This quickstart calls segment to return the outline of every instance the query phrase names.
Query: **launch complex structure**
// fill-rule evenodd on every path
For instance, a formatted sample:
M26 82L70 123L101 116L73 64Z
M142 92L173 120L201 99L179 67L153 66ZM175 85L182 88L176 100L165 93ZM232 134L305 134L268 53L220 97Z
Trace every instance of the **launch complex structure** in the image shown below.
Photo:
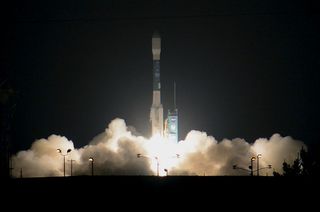
M174 106L173 110L168 110L167 118L164 124L163 115L163 107L161 103L161 91L160 70L160 66L161 44L161 38L159 33L155 32L153 35L152 40L153 67L153 99L151 108L150 113L150 119L152 130L152 136L159 134L159 135L163 137L168 138L169 141L173 142L178 143L178 110L176 106L176 85L174 82Z

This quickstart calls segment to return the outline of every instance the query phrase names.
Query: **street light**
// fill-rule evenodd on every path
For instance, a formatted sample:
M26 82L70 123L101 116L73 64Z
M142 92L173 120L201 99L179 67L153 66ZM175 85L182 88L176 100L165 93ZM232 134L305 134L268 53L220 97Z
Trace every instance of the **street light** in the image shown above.
M233 164L233 169L238 169L243 170L247 172L251 172L250 167L249 165L249 169L241 168L243 167L237 167L239 166L235 164L234 166Z
M137 153L137 158L146 158L150 159L154 158L157 162L157 176L159 176L159 168L160 166L159 161L159 157L157 156L151 157L146 155L138 154ZM179 154L174 154L176 155L171 157L173 158L180 158L180 155ZM164 169L164 172L165 170L167 177L168 175L168 169Z
M234 166L233 164L233 169L240 169L245 171L250 172L250 176L253 176L253 174L256 170L257 172L257 176L259 176L259 170L266 169L271 169L272 167L272 165L269 165L265 167L260 168L259 165L259 158L263 157L261 156L263 155L259 154L255 157L256 156L251 157L251 166L250 164L249 169L244 169L246 168L239 167L235 164ZM253 170L253 160L254 162L257 158L257 169L255 170Z
M70 176L74 175L73 174L73 162L76 160L70 159L72 160L67 160L71 162L71 166L70 169L71 167L70 172Z
M179 159L180 157L180 155L179 154L176 154L170 158L175 158ZM163 170L166 172L166 176L170 175L169 174L169 170L167 168Z
M259 158L263 157L261 156L263 155L259 154L257 156L257 176L259 176Z
M251 157L251 166L249 166L249 168L251 171L251 176L253 176L253 161L257 160L256 159L255 157Z
M165 173L166 171L166 176L168 176L168 169L164 169Z
M92 173L94 173L93 170L93 164L94 160L93 157L90 157L89 160L91 163L91 176L95 175Z
M157 163L157 176L159 176L159 158L156 156L153 158L156 159ZM139 158L143 158L141 157L151 159L151 157L140 154L137 154L138 159Z
M64 178L65 176L65 158L68 154L69 153L73 150L69 149L68 149L66 154L63 154L61 149L57 149L57 152L61 154L63 156L64 160Z

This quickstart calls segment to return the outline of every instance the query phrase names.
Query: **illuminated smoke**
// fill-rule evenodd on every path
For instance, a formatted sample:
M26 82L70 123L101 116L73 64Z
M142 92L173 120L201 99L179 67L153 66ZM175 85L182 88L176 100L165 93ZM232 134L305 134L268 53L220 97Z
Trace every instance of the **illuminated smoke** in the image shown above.
M12 159L14 169L13 170L13 176L20 176L20 170L23 169L23 176L28 177L42 177L59 175L63 174L63 169L62 165L63 160L62 156L57 153L57 149L59 148L65 151L68 149L73 149L74 147L72 141L70 141L65 137L60 136L56 135L52 135L45 139L40 139L35 141L32 145L30 149L26 151L21 151L16 154ZM72 158L79 158L79 155L72 151Z
M73 149L66 157L66 175L70 176L70 159L74 160L73 165L73 175L91 175L90 157L94 157L94 175L155 175L157 172L157 162L159 162L159 169L160 175L167 174L163 171L166 169L169 175L248 175L248 172L241 170L232 168L234 164L247 170L250 163L250 158L259 154L263 154L259 164L261 168L266 167L271 164L273 168L261 170L260 175L272 175L273 170L281 173L283 160L290 163L296 158L299 151L304 144L290 137L283 137L279 134L275 134L269 139L262 138L258 139L252 144L247 143L244 139L237 138L230 140L224 139L220 142L203 132L193 130L186 136L185 140L181 141L176 145L163 140L156 136L150 139L135 135L131 132L122 119L115 119L110 123L105 131L98 135L87 145L79 149L75 149L72 141L64 137L56 135L52 135L45 139L39 139L34 142L29 150L25 151L21 151L12 157L13 167L13 175L19 178L21 168L23 172L23 177L34 177L63 176L63 156L55 150L60 149L64 155L68 149ZM137 153L145 157L137 158Z
M250 158L259 154L263 155L262 156L259 161L260 168L266 167L270 164L274 168L260 170L260 175L272 175L273 170L282 173L282 164L284 160L290 163L293 162L301 148L306 146L302 142L295 140L290 137L283 137L279 134L275 134L269 139L258 138L253 144L247 143L244 139L236 138L231 140L227 139L224 139L220 142L216 141L212 136L207 136L207 133L196 131L191 131L187 136L185 140L180 142L181 148L185 150L184 155L184 160L176 167L174 167L173 173L183 173L191 175L248 175L250 172L240 169L233 169L233 165L236 165L241 168L249 170ZM256 170L256 160L253 164L253 170Z

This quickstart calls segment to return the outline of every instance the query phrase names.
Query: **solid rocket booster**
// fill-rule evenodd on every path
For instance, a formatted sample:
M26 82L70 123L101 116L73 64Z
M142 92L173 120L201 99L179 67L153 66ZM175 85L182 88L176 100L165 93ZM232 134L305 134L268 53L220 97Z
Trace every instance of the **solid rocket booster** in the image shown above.
M161 94L160 73L160 64L161 42L161 38L159 34L158 33L154 33L152 38L152 42L153 64L153 99L150 114L150 119L152 127L152 135L158 134L163 135L163 107L161 103Z

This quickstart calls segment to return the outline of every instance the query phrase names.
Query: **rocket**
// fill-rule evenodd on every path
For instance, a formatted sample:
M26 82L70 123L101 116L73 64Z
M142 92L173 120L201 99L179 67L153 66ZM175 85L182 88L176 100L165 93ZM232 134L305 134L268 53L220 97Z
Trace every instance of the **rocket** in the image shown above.
M152 43L153 65L153 99L151 108L150 113L150 119L152 127L152 136L156 134L161 134L159 135L163 136L163 107L161 103L161 93L160 72L160 65L161 43L161 38L159 34L160 33L155 32L153 35L152 39Z

